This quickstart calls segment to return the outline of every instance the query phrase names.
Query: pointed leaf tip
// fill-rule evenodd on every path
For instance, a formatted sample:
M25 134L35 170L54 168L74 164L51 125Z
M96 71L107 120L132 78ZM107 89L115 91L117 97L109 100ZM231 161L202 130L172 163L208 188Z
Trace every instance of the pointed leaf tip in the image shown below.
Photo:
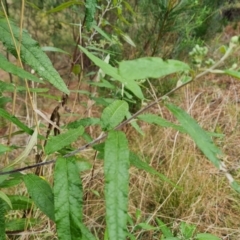
M39 74L39 76L48 81L55 87L64 93L69 94L69 91L65 83L53 66L48 56L44 53L39 45L39 43L32 39L29 34L25 30L20 33L20 28L11 22L10 21L11 31L9 28L8 22L4 19L0 19L0 40L8 50L11 53L17 58L18 58L17 48L16 50L15 41L17 46L21 46L20 51L20 56L22 61L27 64ZM21 36L21 41L19 41L19 36ZM13 38L12 36L13 33ZM13 39L14 36L14 41Z

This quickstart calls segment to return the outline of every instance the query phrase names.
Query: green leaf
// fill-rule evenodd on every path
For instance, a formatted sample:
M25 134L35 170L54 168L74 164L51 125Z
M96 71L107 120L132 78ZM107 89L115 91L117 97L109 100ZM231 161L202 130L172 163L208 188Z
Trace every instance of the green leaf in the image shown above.
M16 125L25 132L31 135L33 134L33 130L29 128L24 124L16 117L12 115L9 114L5 109L1 108L0 109L0 116L9 121L15 124Z
M70 7L70 6L79 4L82 5L83 3L82 1L76 0L71 0L73 1L68 1L63 3L56 7L51 9L52 10L47 11L46 14L54 13L65 10L65 9Z
M2 188L1 186L6 180L7 182L7 178L9 177L9 174L4 174L6 175L0 175L0 188ZM12 170L10 169L5 169L5 171ZM1 168L1 172L5 172L2 170Z
M113 67L109 64L100 59L91 53L86 50L88 49L86 49L81 46L78 47L82 50L80 51L83 51L87 56L87 57L91 59L95 64L96 65L101 68L104 73L114 78L114 79L119 80L121 78L119 74L118 73L117 69Z
M180 108L171 104L166 104L167 108L171 111L181 124L182 126L185 130L188 135L193 139L195 143L198 147L211 162L219 169L220 167L220 162L219 157L223 156L222 152L221 151L213 142L211 138L199 125L192 117L183 110Z
M207 233L200 233L196 235L196 240L221 240L221 239L211 234Z
M1 240L5 240L6 239L5 230L5 212L6 214L5 204L6 204L2 198L0 198L0 224L1 222L0 227L0 238Z
M140 159L137 155L132 152L130 152L130 161L131 165L136 167L137 168L141 170L143 170L153 175L155 175L159 177L162 180L169 183L175 187L179 188L175 184L164 175L160 173L146 163L141 160Z
M19 184L22 182L21 176L23 175L21 174L19 174L19 175L15 173L16 174L11 175L10 179L8 174L4 175L1 175L0 178L0 188L7 188L18 185ZM8 169L4 169L5 171L9 170L13 170L10 168Z
M52 190L48 182L37 176L33 174L26 174L28 175L23 175L23 180L27 188L28 192L36 206L52 220L54 221L54 199L53 195Z
M181 222L180 227L181 234L183 235L185 239L190 239L192 238L194 233L196 229L196 226L194 225L188 224L185 222Z
M12 210L26 210L30 208L32 206L33 202L29 197L17 195L11 195L13 196L8 196L12 204Z
M129 156L130 164L133 166L141 170L143 170L153 175L155 175L160 178L160 179L169 183L175 187L179 189L179 187L170 180L164 175L155 170L154 168L150 166L145 162L141 160L140 159L135 153L131 152L130 153L130 158ZM104 154L104 149L105 143L102 143L95 145L93 148L99 152L98 156L96 156L100 159L102 159L105 157L103 157L105 153Z
M164 240L182 240L180 238L176 237L169 237L167 238L162 239Z
M157 125L163 127L170 127L176 130L181 132L182 133L187 133L183 127L179 125L174 124L156 115L152 114L142 114L137 117L138 119L144 121L148 123ZM212 137L222 137L225 135L212 132L208 132L206 131L207 134Z
M165 238L172 237L174 237L171 231L164 222L157 218L156 217L157 224L158 222L159 227L161 230Z
M143 136L144 136L144 133L141 128L137 123L136 120L133 120L129 123L131 124L134 129L135 127L135 130ZM126 115L127 119L131 118L132 116L130 112L128 111Z
M129 79L133 80L151 78L159 78L173 73L180 72L188 70L190 70L189 66L187 64L177 60L170 60L164 61L163 59L155 57L144 57L146 58L141 58L134 60L123 61L119 63L119 74L125 79Z
M17 154L17 158L16 158L12 161L11 162L8 166L8 168L15 165L20 162L25 160L26 158L30 153L33 148L36 145L37 141L38 133L38 129L36 126L35 129L33 133L28 142L28 143L23 151L24 152L21 152L18 156Z
M79 136L80 136L84 133L84 129L83 126L81 126L76 129L71 129L69 130L65 133L55 136L50 137L50 138L47 143L45 149L46 154L50 154L62 149L63 148L68 145L77 140Z
M98 153L97 158L103 160L104 158L104 153L105 143L103 142L98 144L97 144L93 146L93 149L97 151L98 151Z
M5 82L0 80L0 92L8 91L9 92L13 92L15 89L15 87L13 83L11 83Z
M106 98L98 97L100 98L92 97L91 96L92 101L93 99L97 105L107 106L106 107L111 103L115 101L114 100L113 98Z
M140 224L136 225L142 229L149 231L153 230L157 230L158 228L159 227L155 227L151 225L144 222L142 223L138 223Z
M7 222L6 223L6 230L9 231L23 231L30 228L34 227L34 225L35 225L41 221L39 219L35 219L31 218L32 219L26 218L17 218L19 219L14 219Z
M240 79L240 72L239 71L229 70L225 70L224 73L230 76Z
M28 1L26 1L26 4L32 7L33 9L41 11L41 9L36 5L35 4Z
M128 1L123 1L123 3L125 7L131 14L131 15L136 16L137 13L135 11L132 7L131 4L130 5Z
M75 162L75 158L73 157L68 159L64 158L58 158L56 162L54 173L54 193L55 215L55 220L57 229L58 239L60 240L71 239L78 240L83 239L82 236L81 226L82 224L82 215L83 199L82 185L77 166Z
M109 133L105 143L104 156L104 165L105 187L106 211L106 219L109 238L110 239L125 240L127 233L127 226L128 213L127 215L128 207L128 198L129 170L129 156L128 143L124 132L114 131L109 132Z
M135 43L133 41L130 37L130 36L124 33L121 33L121 37L130 45L133 47L136 47Z
M0 144L0 154L3 154L7 152L11 151L11 147L10 147Z
M6 103L11 102L12 102L12 98L8 97L0 96L0 108L4 108L6 104ZM2 126L1 123L0 125Z
M3 201L7 203L10 208L11 210L12 208L11 200L9 198L4 192L0 191L0 197Z
M234 179L231 183L230 181L231 186L236 192L240 193L240 186Z
M45 46L40 48L42 49L42 50L46 52L56 52L65 54L70 55L69 53L59 48L54 47L50 46Z
M103 110L103 112L101 118L101 123L103 130L108 130L112 129L122 122L128 111L128 103L122 100L116 100Z
M92 168L92 164L87 160L83 159L78 159L76 162L77 167L80 173L80 171L86 171L91 169Z
M96 239L93 234L89 231L85 225L81 224L82 239L83 240L96 240ZM73 240L75 240L74 238Z
M108 64L102 60L98 58L89 52L84 48L80 46L79 47L95 64L96 65L101 68L104 73L110 76L115 80L117 80L123 84L127 88L137 97L141 99L145 98L144 97L142 93L141 89L137 83L135 81L131 80L124 79L122 76L120 76L117 69Z
M100 28L98 26L94 25L92 27L101 35L110 42L113 43L114 42L109 35Z
M115 86L108 81L103 79L101 79L101 82L89 82L89 84L95 86L105 88L111 89L112 90L116 88Z
M170 127L175 129L181 132L185 132L184 128L178 125L172 123L156 115L152 114L142 114L137 117L138 119L146 122L151 124L155 124L160 126L163 127Z
M44 82L38 78L30 73L26 71L19 67L18 67L10 62L1 54L0 55L0 69L1 69L12 74L24 79L26 79L37 82L42 83Z
M86 26L88 30L90 30L93 24L97 5L96 0L86 0L85 6L86 10L85 9L86 22Z
M29 197L17 195L9 195L7 196L11 204L11 206L8 206L10 205L6 203L5 205L5 209L8 211L9 210L26 210L30 208L31 208L31 207L33 203L33 202Z
M100 119L98 118L85 118L69 123L67 126L68 129L74 128L75 129L81 126L86 127L98 124L100 121Z
M14 42L11 33L13 34L17 46L21 46L20 56L22 61L32 67L39 75L39 76L48 81L61 91L69 95L69 90L57 71L53 67L51 62L47 56L42 50L37 42L31 38L29 34L25 31L20 32L20 30L17 26L10 22L11 28L11 32L7 22L5 19L0 19L0 39L11 54L12 53L17 59L18 56ZM21 41L19 41L19 36L21 36Z

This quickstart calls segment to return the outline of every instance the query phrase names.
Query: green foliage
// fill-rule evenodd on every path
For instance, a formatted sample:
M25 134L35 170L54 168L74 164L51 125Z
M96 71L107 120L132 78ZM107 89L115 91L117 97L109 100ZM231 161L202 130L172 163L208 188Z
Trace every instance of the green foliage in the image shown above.
M70 7L71 6L79 4L83 4L82 1L76 0L72 0L65 2L52 9L47 11L46 14L50 14L59 12L64 10Z
M197 21L196 20L197 17L200 16L203 10L201 9L202 5L199 1L188 1L183 0L173 1L157 1L141 0L138 5L139 16L137 17L137 21L141 21L141 27L133 32L136 32L136 36L134 40L138 41L138 45L142 50L141 54L145 54L143 53L148 50L148 54L152 56L161 54L161 56L170 56L173 52L180 51L176 49L181 48L182 41L180 39L190 39L192 34L194 30L203 20L204 16ZM167 50L163 47L167 42L171 48ZM198 14L196 15L196 11ZM178 39L181 41L176 40Z
M116 100L103 110L101 118L101 121L102 129L106 131L106 130L110 130L112 129L122 122L128 111L128 104L124 101L120 100Z
M143 95L141 90L136 80L139 80L149 78L158 78L174 73L189 70L189 66L182 62L176 60L172 60L164 61L160 58L142 58L134 60L125 61L119 62L119 68L115 68L111 66L105 62L95 56L82 47L79 46L82 51L98 66L99 66L104 73L110 76L114 79L119 81L137 97L143 100Z
M172 233L170 228L163 222L159 219L157 219L157 222L161 230L163 235L161 238L161 240L220 240L219 238L211 234L205 233L200 233L196 234L196 226L185 222L181 222L179 226L178 232L176 235L178 236L174 236L174 234Z
M46 154L50 154L62 149L78 139L78 137L82 135L84 132L84 128L81 126L76 129L72 129L64 133L57 136L53 136L49 139L47 144L45 148Z
M139 115L138 118L139 119L146 122L151 124L155 124L162 127L170 127L175 129L181 132L185 132L184 128L178 125L172 123L156 115L152 114L141 114L143 115Z
M130 152L130 164L135 167L141 170L143 170L151 174L151 175L155 175L159 177L159 179L160 179L173 185L173 186L177 186L164 175L155 170L155 169L145 162L140 159L137 155L132 152Z
M82 184L80 179L78 173L74 159L58 158L56 163L54 177L54 197L55 219L57 228L58 238L61 239L83 239L81 230L82 218Z
M21 175L22 174L17 175L19 174L15 174L10 176L6 174L7 175L2 175L1 177L0 184L0 188L9 188L17 185L21 183L22 182Z
M226 70L223 72L230 76L234 77L238 79L240 79L240 73L238 71L230 70Z
M0 223L1 221L0 228L0 239L4 240L6 239L5 232L5 215L6 211L5 206L6 203L5 202L1 197L0 199Z
M199 148L217 168L220 168L220 162L219 158L224 156L223 155L219 148L217 148L208 134L201 128L197 122L193 119L183 110L171 104L166 104L167 107L174 115L179 121L184 129L187 133L194 141Z
M0 191L0 197L3 201L4 200L5 203L7 203L11 210L12 207L12 204L10 200L6 194L4 192Z
M20 58L22 62L27 64L32 67L32 69L36 71L38 75L48 81L61 91L69 95L69 91L66 86L64 82L57 71L53 67L49 59L41 49L38 43L30 37L28 33L24 30L21 34L21 39L19 40L20 33L20 29L14 24L6 21L5 19L0 19L0 29L2 33L0 37L0 40L11 54L13 54L17 59ZM23 70L19 71L16 71L17 68L12 68L12 64L8 64L8 72L13 73L14 70L18 75L25 76L22 74ZM6 70L6 62L4 67ZM18 47L21 46L21 49Z
M164 61L164 60L160 58L153 57L151 58L142 58L134 60L127 61L123 61L119 63L119 72L121 76L125 79L130 80L136 80L150 78L160 78L173 73L185 71L190 70L189 66L186 64L182 62L175 60L170 60Z
M219 240L221 239L211 234L205 233L200 233L196 235L196 240Z
M90 59L98 69L94 72L96 77L88 84L95 88L93 93L87 90L75 90L78 92L85 93L94 104L99 103L97 117L85 117L69 123L62 128L64 132L56 136L50 136L51 124L47 130L45 143L40 142L42 138L39 131L43 126L36 120L35 125L30 127L11 114L4 108L9 99L4 96L0 110L0 116L8 123L13 123L25 133L31 136L23 151L12 161L4 166L4 171L11 171L12 167L20 163L25 166L21 171L46 164L42 159L33 166L28 166L31 150L36 146L39 157L50 157L55 159L47 163L55 163L53 184L51 179L45 176L41 177L36 174L7 173L0 177L0 186L3 190L0 194L0 238L5 240L5 230L22 231L36 224L40 221L30 218L7 219L7 211L25 211L38 209L55 224L58 239L99 239L103 236L96 231L92 233L85 224L83 209L85 203L84 190L82 184L83 171L90 173L94 177L94 165L91 161L91 156L81 164L75 154L87 149L97 151L95 159L103 159L103 168L104 198L106 209L102 219L106 225L104 238L110 240L115 239L119 240L129 238L134 239L139 234L138 230L150 231L161 235L161 239L170 240L197 239L202 240L219 238L207 233L197 233L197 226L181 222L176 235L165 223L158 219L142 221L137 215L137 220L135 225L128 212L130 176L130 165L146 172L162 182L167 183L177 189L181 189L178 185L131 151L131 137L120 128L129 122L142 137L145 133L138 122L156 125L160 127L171 128L190 137L203 154L217 169L222 170L228 179L233 189L240 193L240 186L231 175L222 160L224 155L211 138L216 134L206 132L186 111L175 105L167 102L169 95L212 70L238 78L240 72L232 70L223 70L216 69L238 46L239 40L238 36L217 63L200 73L191 68L188 64L178 60L167 60L157 57L144 57L128 60L120 60L116 63L114 54L106 46L120 45L119 35L132 47L136 46L130 36L121 29L120 25L130 25L128 19L124 17L122 8L134 15L133 9L127 1L109 1L106 7L101 0L98 6L95 0L85 2L85 11L86 25L79 30L83 32L84 37L80 34L74 54L66 54L73 57L72 62L72 72L76 75L84 75L86 57ZM69 90L57 71L53 67L44 50L59 53L68 53L56 47L47 47L43 48L24 31L3 18L0 22L0 29L3 33L0 38L9 53L13 54L19 61L30 66L45 80L64 93L68 94ZM182 23L188 18L195 5L200 6L198 2L186 1L140 1L140 7L149 5L145 10L150 24L145 30L146 49L139 49L139 56L142 56L141 50L151 51L150 56L160 55L162 42L167 34L174 30L180 35L185 28ZM144 107L140 106L140 111L131 113L128 107L130 103L136 104L135 97L146 105L147 101L143 81L148 80L151 84L171 74L182 75L176 88ZM21 78L35 82L41 82L38 78L12 63L0 54L0 67L5 71ZM1 81L0 88L2 93L12 93L16 94L22 91L26 91L32 96L36 97L37 93L47 91L47 88L32 88L15 85ZM146 113L150 107L163 100L167 109L178 119L179 125L152 113ZM63 3L58 2L49 10L45 10L47 14L56 14L71 8L74 12L75 7L83 6L83 2L77 1L70 1ZM4 192L10 188L15 187L23 181L27 190L28 196L9 195ZM106 12L116 11L121 24L113 26L107 20ZM207 53L206 48L198 46L197 50L204 52L198 60L199 52L193 52L192 56L202 64ZM0 145L0 154L10 152L17 147ZM193 26L189 23L187 27L189 36L203 19L202 15L200 21ZM109 26L113 28L117 36L109 35ZM99 129L103 132L96 138ZM104 93L98 90L102 88L106 89ZM86 140L85 145L77 146ZM48 6L42 3L42 8ZM63 101L57 107L64 105ZM182 21L176 22L177 17ZM31 5L37 7L36 2ZM80 46L81 40L85 43ZM87 101L81 104L88 105ZM86 131L89 126L91 131ZM202 10L208 13L208 9ZM81 53L77 56L79 49ZM79 141L80 136L84 138Z
M33 174L28 174L23 176L23 180L25 184L29 194L36 205L39 209L47 215L50 219L54 220L54 196L51 188L48 182L45 180Z
M123 132L115 131L110 131L105 143L104 154L104 166L105 188L106 210L106 216L107 228L109 239L117 239L122 240L126 239L127 231L127 220L128 198L129 170L129 156L128 143L126 137Z
M86 26L89 31L90 29L94 23L94 17L96 10L97 4L96 0L86 0L85 6L86 8Z
M24 79L24 78L32 81L39 82L41 83L42 81L40 79L33 75L28 72L27 72L13 64L7 60L4 56L0 54L0 68L5 71L17 76Z
M11 148L4 145L0 144L0 155L7 152L11 150Z
M81 126L86 127L94 125L99 124L100 120L99 118L85 118L69 123L67 126L68 129L74 128L75 129Z
M163 221L157 218L156 220L158 224L161 231L162 231L163 235L165 238L169 238L174 237L171 231Z
M24 124L15 116L13 116L10 114L5 110L1 108L0 109L0 116L10 122L14 123L16 125L25 132L31 135L32 133L33 135L33 130L29 128Z
M137 83L133 80L124 79L118 72L118 69L113 67L95 56L82 47L80 46L78 47L94 62L97 66L101 68L102 71L106 74L110 76L115 80L119 81L120 82L128 89L133 93L135 94L135 96L141 99L143 98L143 95L141 89Z
M24 229L32 227L36 225L39 221L37 219L33 219L23 218L21 219L17 219L11 220L6 222L6 226L5 227L7 231L22 231L22 229Z
M30 209L33 203L32 199L29 198L29 197L18 195L11 195L13 196L8 196L11 202L12 208L10 209L15 210L26 210Z

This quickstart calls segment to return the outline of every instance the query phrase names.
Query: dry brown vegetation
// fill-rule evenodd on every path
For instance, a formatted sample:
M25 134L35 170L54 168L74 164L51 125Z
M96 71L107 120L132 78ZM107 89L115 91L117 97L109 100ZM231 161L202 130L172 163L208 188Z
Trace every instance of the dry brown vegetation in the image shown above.
M129 213L135 226L142 221L155 226L157 217L162 220L176 232L181 221L196 225L199 232L208 232L214 234L225 240L240 240L240 231L239 227L240 217L240 196L230 187L226 177L210 163L196 147L193 141L187 136L168 128L161 128L140 123L145 135L141 136L129 126L124 129L128 137L131 150L137 154L145 161L176 184L175 187L150 174L132 167L130 171L131 175L129 198ZM240 106L240 82L230 77L211 74L193 83L171 96L170 100L186 110L191 116L195 118L202 127L208 131L225 135L214 139L215 143L221 148L226 155L225 162L236 180L240 181L239 166L240 140L239 114ZM81 153L81 157L93 164L93 168L82 173L85 195L84 203L86 224L93 233L98 233L98 236L103 236L105 228L103 190L104 185L102 160L97 159L94 150L89 149ZM79 102L77 94L72 93L68 102L68 106L77 115L71 116L66 112L62 112L61 125L75 119L90 116L100 116L99 107L93 107L88 109L86 96L80 96ZM40 220L40 224L16 237L9 235L9 239L56 239L54 227L38 210L32 213L33 217ZM17 100L19 104L14 114L27 123L32 121L24 95L20 95ZM57 102L57 101L37 95L38 108L49 117ZM153 231L135 230L131 225L130 229L138 239L147 240L160 239L161 233ZM165 108L162 103L149 110L171 121L176 121ZM228 37L239 33L238 26L235 30L229 26L218 38L219 44L223 43ZM53 166L45 166L43 173L43 177L51 181ZM20 138L16 136L12 138L11 142L21 146L27 144L24 136ZM53 62L57 68L68 69L68 59L61 57L61 64L65 62L66 66L59 66L58 58L54 57L57 62ZM8 192L12 194L27 194L23 186ZM77 79L73 79L69 87L72 90L77 88ZM96 138L100 132L90 127L89 132ZM89 90L88 85L83 81L81 90ZM46 125L41 128L43 135L46 130L47 124L43 119L42 122ZM33 162L32 155L23 165ZM51 94L59 98L59 93L53 90ZM8 159L14 158L19 150L16 150ZM214 39L211 44L210 48L215 48ZM235 60L239 58L239 53L235 53ZM152 88L152 94L159 94ZM80 146L83 142L78 142L75 146ZM4 158L1 165L7 164ZM7 79L7 76L1 74L2 78ZM141 213L137 219L136 212ZM68 73L63 69L63 75ZM11 109L10 103L7 107ZM20 212L17 217L22 216ZM2 138L3 142L7 140Z

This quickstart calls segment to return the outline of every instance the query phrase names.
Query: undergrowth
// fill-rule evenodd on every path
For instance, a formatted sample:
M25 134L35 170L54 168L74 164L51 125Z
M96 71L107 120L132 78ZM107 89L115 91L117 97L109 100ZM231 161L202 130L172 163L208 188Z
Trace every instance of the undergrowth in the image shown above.
M240 78L238 65L239 37L231 35L227 44L216 48L213 52L205 46L195 45L184 62L177 60L146 57L130 60L121 60L122 39L132 47L127 58L140 54L141 47L134 51L135 43L123 29L129 24L121 9L134 13L133 9L129 3L122 1L107 1L106 5L89 0L84 4L78 1L60 2L35 5L22 1L15 11L19 13L19 25L10 20L13 11L1 2L3 16L0 20L0 40L4 46L0 58L1 77L0 88L1 92L0 105L1 128L0 217L0 239L119 239L206 239L238 239L240 235L238 227L239 209L239 153L237 145L239 137L239 84L236 79ZM22 29L30 12L38 13L35 18L43 20L38 28L50 30L43 22L50 19L54 34L49 43L47 34L38 30L36 22L30 21L29 31L35 35L35 38ZM162 9L172 14L167 26L171 26L186 1L163 1ZM147 46L152 56L159 53L158 40L151 39L154 43ZM61 30L72 30L71 42L69 35L63 36L63 43L54 37ZM159 34L167 33L167 38L171 37L171 30L163 29ZM38 37L42 39L43 49L34 39ZM50 51L49 55L54 63L55 69L44 51ZM115 13L121 21L114 25ZM71 24L63 22L71 16ZM71 46L64 47L67 40ZM55 47L58 42L62 49ZM208 14L207 9L201 15Z

